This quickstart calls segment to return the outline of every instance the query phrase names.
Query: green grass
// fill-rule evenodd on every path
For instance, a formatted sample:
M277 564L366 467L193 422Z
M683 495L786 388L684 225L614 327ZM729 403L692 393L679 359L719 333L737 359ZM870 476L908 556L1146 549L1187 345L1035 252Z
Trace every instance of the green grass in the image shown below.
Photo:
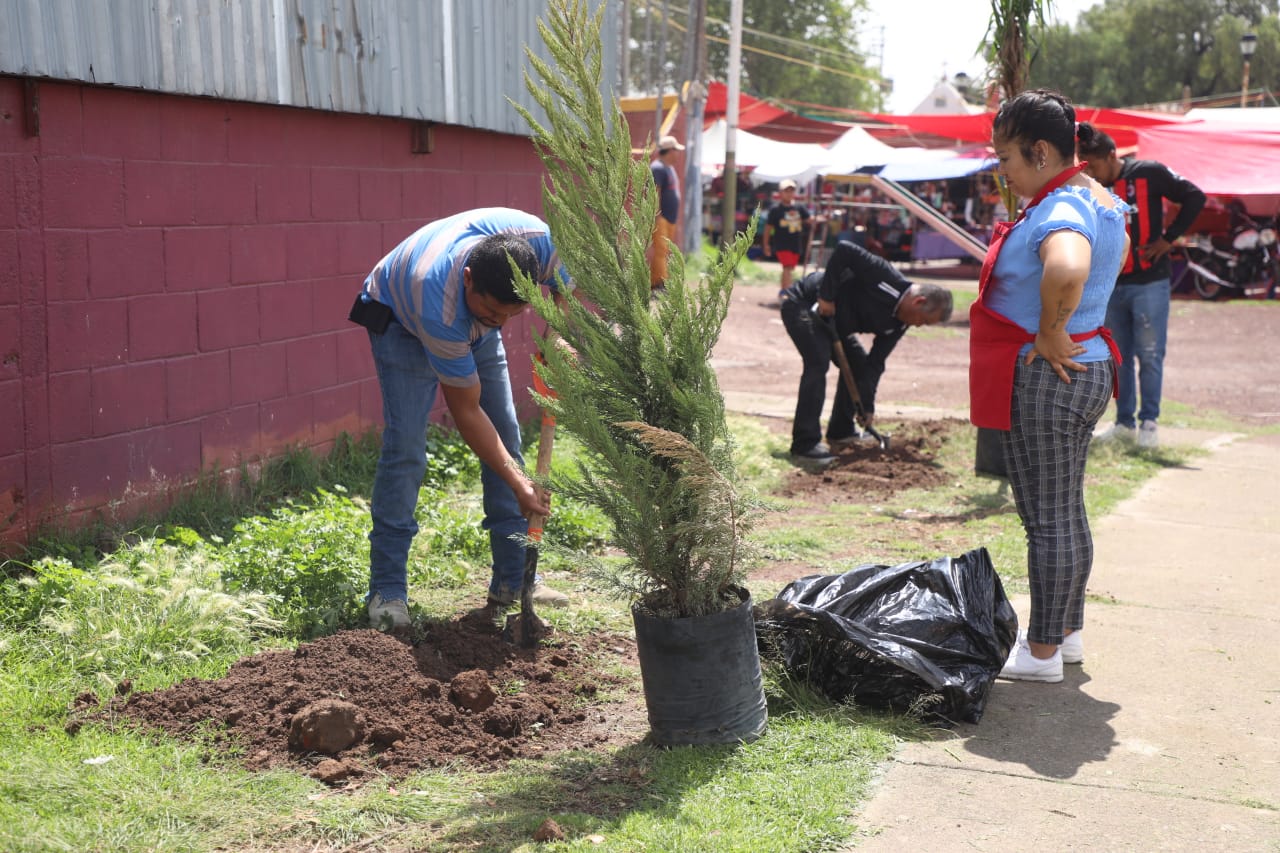
M0 850L290 850L313 849L791 851L835 849L857 830L850 821L874 774L899 740L925 737L924 729L909 719L875 715L825 700L770 666L765 673L771 721L764 737L749 745L660 750L640 742L613 750L563 752L483 774L463 767L435 769L396 781L381 778L351 791L332 790L292 771L246 772L225 752L214 761L205 745L90 724L71 737L63 729L71 703L86 689L107 697L127 674L136 690L155 689L188 677L218 677L240 656L358 622L364 581L368 494L377 442L341 442L335 459L287 462L266 484L202 493L172 516L120 529L134 534L107 549L108 539L42 538L0 578ZM898 563L987 546L1010 592L1018 591L1025 573L1023 535L1010 499L994 482L971 474L973 433L963 426L938 454L948 478L943 486L864 503L848 502L813 512L795 502L771 501L777 511L756 533L765 556L831 572L848 568L848 538L856 534L866 562ZM412 583L417 615L457 611L483 595L487 543L475 537L479 488L469 455L449 436L436 436L435 459ZM542 568L553 585L574 594L575 607L541 613L565 636L631 631L628 607L595 592L571 558L548 556ZM1089 460L1089 512L1097 519L1163 467L1187 463L1188 451L1099 449ZM745 484L767 496L790 470L783 436L750 418L731 417ZM590 509L557 504L558 537L575 548L597 549L608 537L607 523ZM557 820L570 840L539 846L530 839L545 818ZM599 714L640 689L635 671L629 683L600 696ZM579 451L571 439L557 439L557 465L568 465ZM777 591L759 587L757 600Z
M1026 564L1025 535L1007 486L972 472L975 433L970 426L961 424L938 451L934 461L947 473L942 486L902 491L890 497L860 502L855 494L846 501L824 507L820 513L804 513L796 523L776 520L796 508L794 502L773 501L776 517L762 524L755 537L766 560L800 562L808 569L795 574L842 571L860 562L893 565L945 555L956 556L981 546L988 548L995 566L1010 593L1025 591ZM1199 451L1186 448L1164 448L1149 451L1094 443L1086 473L1086 506L1091 518L1099 519L1163 468L1187 464ZM743 443L756 460L744 475L750 486L767 493L792 466L787 460L787 435L769 433L755 422L743 431L749 438ZM1230 428L1229 420L1215 420L1218 429ZM858 554L850 558L850 541L857 542ZM885 423L881 427L893 433L895 424Z

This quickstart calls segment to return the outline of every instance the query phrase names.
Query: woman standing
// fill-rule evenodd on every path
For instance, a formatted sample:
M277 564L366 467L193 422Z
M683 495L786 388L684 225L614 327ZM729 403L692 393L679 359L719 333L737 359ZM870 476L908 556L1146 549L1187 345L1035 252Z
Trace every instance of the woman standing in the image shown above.
M1004 102L993 121L993 143L1002 176L1017 196L1031 200L1016 221L997 224L982 271L978 298L971 310L971 419L976 426L1001 430L1010 483L1027 537L1031 610L1026 635L1020 635L1000 677L1045 682L1062 681L1063 663L1081 662L1084 595L1093 560L1093 547L1083 496L1084 471L1091 433L1113 395L1118 357L1102 319L1127 247L1125 217L1128 206L1087 175L1075 161L1077 134L1074 108L1058 93L1035 89ZM1079 132L1091 135L1093 127L1083 124Z

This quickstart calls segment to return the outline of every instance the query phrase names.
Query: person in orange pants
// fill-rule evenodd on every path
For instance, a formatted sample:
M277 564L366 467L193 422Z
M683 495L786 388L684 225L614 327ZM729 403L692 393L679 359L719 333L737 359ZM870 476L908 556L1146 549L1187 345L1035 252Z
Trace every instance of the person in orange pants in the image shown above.
M649 166L659 194L659 211L655 221L650 260L650 276L651 288L660 288L667 278L668 253L676 247L676 224L679 216L680 204L679 178L673 165L678 153L686 148L672 136L666 135L659 140L654 159Z

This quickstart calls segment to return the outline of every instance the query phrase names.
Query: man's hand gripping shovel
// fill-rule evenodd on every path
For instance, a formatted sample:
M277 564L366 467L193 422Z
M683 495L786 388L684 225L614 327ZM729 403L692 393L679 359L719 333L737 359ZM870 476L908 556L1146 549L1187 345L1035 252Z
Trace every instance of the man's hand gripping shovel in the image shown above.
M888 451L890 444L890 436L880 433L868 423L853 373L836 327L834 317L825 317L818 311L816 303L812 309L814 321L827 335L832 341L833 352L843 381L853 403L856 423L877 441L882 451Z
M520 600L520 613L509 615L503 633L503 640L524 647L536 647L540 639L549 635L551 631L550 625L537 616L534 609L533 592L535 584L540 543L546 518L542 516L531 516L529 520L527 545ZM539 448L534 472L540 480L549 473L554 442L556 422L552 413L543 407L541 414ZM543 397L555 398L555 394L535 368L533 374L534 390ZM546 362L539 352L536 357L541 364Z

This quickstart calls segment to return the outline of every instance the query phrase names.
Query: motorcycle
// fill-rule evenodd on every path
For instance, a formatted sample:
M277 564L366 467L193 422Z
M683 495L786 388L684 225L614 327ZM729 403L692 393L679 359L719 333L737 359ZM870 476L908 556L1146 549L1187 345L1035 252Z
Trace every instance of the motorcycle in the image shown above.
M1203 233L1188 234L1183 238L1182 252L1186 261L1185 275L1190 274L1193 289L1204 300L1216 300L1265 291L1267 298L1275 298L1277 285L1277 263L1279 254L1277 225L1275 219L1255 220L1238 200L1233 200L1226 205L1229 221L1226 233L1207 234Z

